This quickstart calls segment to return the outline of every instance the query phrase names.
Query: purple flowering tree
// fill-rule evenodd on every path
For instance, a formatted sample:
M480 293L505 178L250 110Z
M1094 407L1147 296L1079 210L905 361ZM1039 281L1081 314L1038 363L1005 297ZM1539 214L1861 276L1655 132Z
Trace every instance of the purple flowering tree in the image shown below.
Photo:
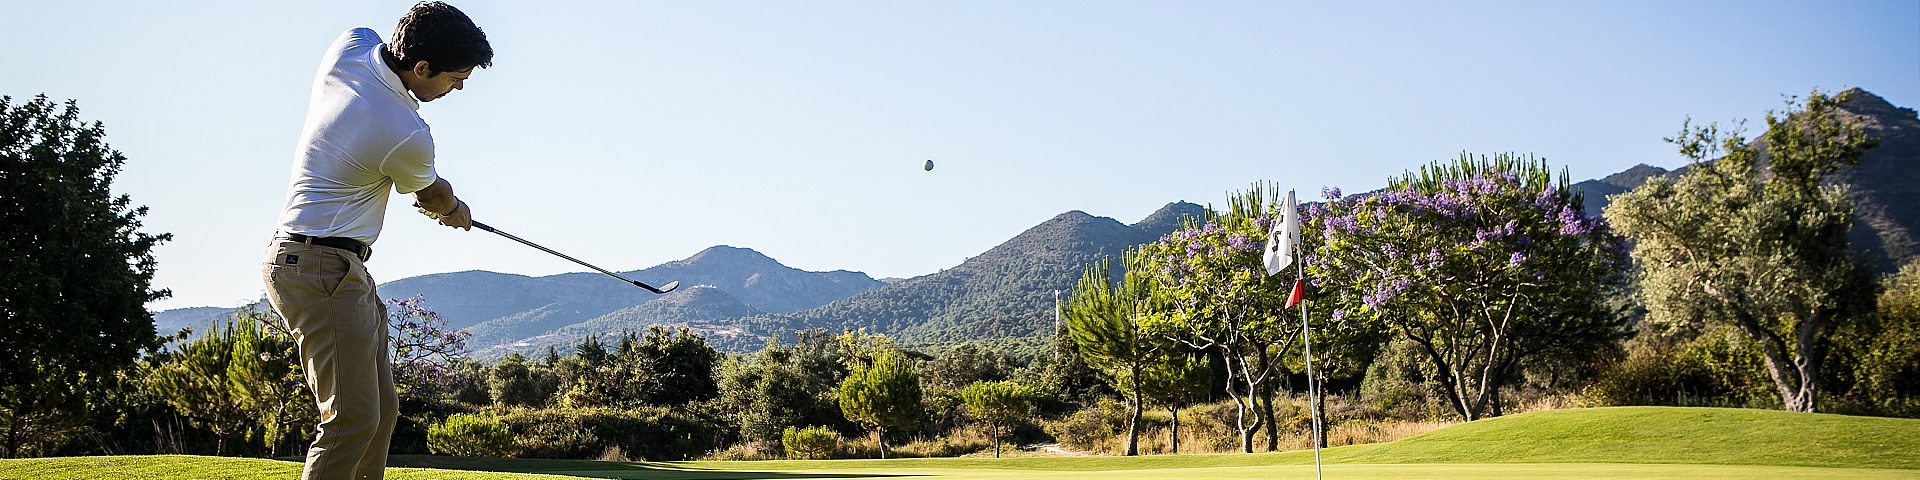
M425 305L424 297L416 296L405 299L389 299L390 306L388 316L394 384L402 401L418 402L431 407L441 407L449 403L454 392L473 379L459 373L456 367L464 357L468 332L448 328L446 320Z
M1266 426L1268 450L1277 449L1278 435L1274 417L1273 398L1277 384L1285 374L1284 359L1298 344L1298 317L1287 313L1284 303L1293 283L1291 276L1268 277L1262 262L1262 248L1273 213L1284 202L1273 187L1259 185L1231 197L1227 212L1209 211L1204 221L1191 223L1157 241L1139 247L1139 265L1130 268L1126 275L1150 275L1169 313L1143 318L1147 329L1195 349L1217 351L1223 356L1229 378L1227 392L1236 405L1236 429L1240 432L1242 452L1252 453L1255 432Z
M1436 380L1453 410L1467 421L1504 413L1499 389L1517 378L1524 367L1548 357L1588 354L1621 335L1624 320L1605 306L1607 292L1624 284L1624 243L1596 216L1583 213L1581 193L1569 190L1564 170L1556 181L1544 161L1504 154L1437 163L1392 180L1384 191L1342 198L1333 189L1326 203L1308 207L1302 234L1316 244L1305 262L1308 277L1320 285L1329 327L1366 321L1413 343L1438 372Z

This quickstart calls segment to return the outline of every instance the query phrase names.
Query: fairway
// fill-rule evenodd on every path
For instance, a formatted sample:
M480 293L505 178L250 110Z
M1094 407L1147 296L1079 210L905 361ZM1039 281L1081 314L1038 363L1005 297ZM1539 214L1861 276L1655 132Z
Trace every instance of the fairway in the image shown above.
M1488 479L1551 478L1584 479L1710 479L1845 478L1851 480L1920 478L1920 420L1732 409L1652 407L1619 407L1535 412L1467 423L1384 444L1339 447L1325 450L1326 478ZM995 479L1185 479L1314 478L1312 451L1278 453L1104 457L949 458L862 460L729 462L612 462L401 455L393 457L389 479L522 479L545 478L693 479L972 478ZM296 475L300 465L286 461L188 456L131 456L0 460L0 479L88 479L289 478Z

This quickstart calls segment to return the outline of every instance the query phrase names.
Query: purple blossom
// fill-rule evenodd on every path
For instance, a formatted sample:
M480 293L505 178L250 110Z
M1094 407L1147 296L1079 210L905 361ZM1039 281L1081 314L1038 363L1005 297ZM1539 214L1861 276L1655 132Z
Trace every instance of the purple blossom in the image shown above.
M1327 211L1323 204L1314 203L1316 204L1309 204L1304 208L1306 217L1309 218L1318 218L1323 216Z
M1322 188L1321 193L1323 198L1327 200L1339 200L1343 196L1340 188L1336 186L1328 186Z
M1343 321L1346 315L1344 309L1335 309L1331 314L1331 319L1334 321Z
M1244 233L1237 233L1229 237L1227 243L1231 251L1236 252L1248 252L1260 250L1260 245L1254 242Z
M1526 262L1527 256L1520 252L1513 252L1509 259L1509 266L1517 267Z
M1560 233L1569 236L1583 236L1589 234L1593 229L1588 217L1573 209L1570 204L1561 208L1556 217L1561 224Z

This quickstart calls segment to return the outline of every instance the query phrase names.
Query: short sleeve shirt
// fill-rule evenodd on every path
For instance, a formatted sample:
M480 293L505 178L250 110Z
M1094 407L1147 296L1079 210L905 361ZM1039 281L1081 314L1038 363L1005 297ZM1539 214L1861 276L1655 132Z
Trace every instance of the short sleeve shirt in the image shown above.
M429 127L417 114L419 102L406 90L398 75L386 66L380 52L386 48L375 31L362 27L344 32L326 51L313 84L307 116L296 150L287 202L279 221L278 231L320 237L347 237L372 245L381 231L390 191L408 194L428 187L438 179L434 166L434 147Z

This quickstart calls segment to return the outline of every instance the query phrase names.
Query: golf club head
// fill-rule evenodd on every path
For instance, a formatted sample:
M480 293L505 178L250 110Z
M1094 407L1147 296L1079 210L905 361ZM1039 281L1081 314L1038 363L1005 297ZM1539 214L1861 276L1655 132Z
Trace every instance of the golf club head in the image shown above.
M678 287L680 282L676 280L657 288L646 285L637 281L633 282L635 285L657 294L664 294L673 291Z

